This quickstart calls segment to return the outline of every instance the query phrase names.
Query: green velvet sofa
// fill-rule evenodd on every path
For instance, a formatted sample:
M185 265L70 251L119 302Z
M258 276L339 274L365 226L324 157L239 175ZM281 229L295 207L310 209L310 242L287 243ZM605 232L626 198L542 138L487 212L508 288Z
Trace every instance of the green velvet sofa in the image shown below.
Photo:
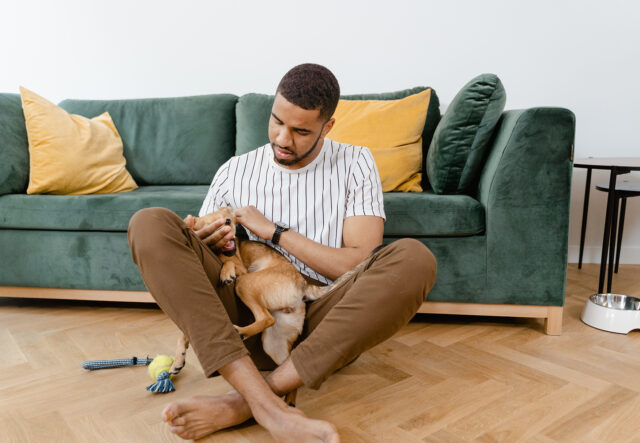
M216 169L232 155L244 153L267 142L267 124L273 97L259 94L243 95L219 94L192 97L118 100L64 100L59 105L69 112L93 117L108 110L122 137L128 169L140 187L129 193L80 196L26 195L28 179L28 145L20 99L18 94L0 94L0 296L99 300L152 301L131 258L126 233L130 217L141 208L156 206L167 207L181 216L197 213ZM572 112L557 107L504 111L492 135L477 183L464 195L438 195L431 190L425 177L423 193L385 193L385 242L411 236L429 246L438 260L438 279L420 312L545 318L547 334L560 334L566 275L571 165L575 122ZM425 154L441 116L437 94L433 91L423 136ZM419 92L425 88L415 88L397 92L345 97L355 99L395 99Z

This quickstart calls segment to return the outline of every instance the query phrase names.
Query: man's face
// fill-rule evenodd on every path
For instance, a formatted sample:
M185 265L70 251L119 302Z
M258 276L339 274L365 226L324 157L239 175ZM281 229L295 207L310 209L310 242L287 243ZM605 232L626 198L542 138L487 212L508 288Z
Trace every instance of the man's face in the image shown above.
M276 95L269 123L269 138L274 154L275 160L287 169L299 169L311 163L321 151L325 135L327 134L333 125L333 118L327 122L320 120L320 110L306 110L289 102L280 93Z

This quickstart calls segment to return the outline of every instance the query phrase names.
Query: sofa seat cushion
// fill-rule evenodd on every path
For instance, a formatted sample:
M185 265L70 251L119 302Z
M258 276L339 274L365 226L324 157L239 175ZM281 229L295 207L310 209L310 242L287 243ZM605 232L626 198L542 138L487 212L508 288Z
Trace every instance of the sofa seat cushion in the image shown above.
M126 232L130 219L136 211L143 208L157 206L169 208L182 217L191 214L197 214L208 189L208 186L191 185L193 186L143 186L131 192L115 194L75 195L40 195L8 194L0 197L0 228L78 231L115 231Z
M468 236L483 233L485 229L485 216L484 209L480 202L469 196L463 195L438 195L431 191L427 191L420 193L384 193L384 204L387 220L385 224L384 235L393 237L400 236L425 237L458 236Z
M209 186L143 186L129 193L68 196L11 194L0 196L0 228L76 231L103 231L126 232L130 218L139 209L157 206L169 208L182 217L198 213ZM469 236L484 232L484 209L478 201L466 195L436 195L432 190L420 193L384 193L384 202L387 219L385 226L385 236Z

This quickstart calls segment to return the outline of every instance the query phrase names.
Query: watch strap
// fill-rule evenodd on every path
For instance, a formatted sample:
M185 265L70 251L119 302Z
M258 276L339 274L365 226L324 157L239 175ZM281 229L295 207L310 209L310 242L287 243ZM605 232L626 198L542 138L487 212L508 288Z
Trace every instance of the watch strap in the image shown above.
M288 228L277 223L275 224L276 228L271 241L273 245L278 245L280 240L281 234L289 229L289 228Z

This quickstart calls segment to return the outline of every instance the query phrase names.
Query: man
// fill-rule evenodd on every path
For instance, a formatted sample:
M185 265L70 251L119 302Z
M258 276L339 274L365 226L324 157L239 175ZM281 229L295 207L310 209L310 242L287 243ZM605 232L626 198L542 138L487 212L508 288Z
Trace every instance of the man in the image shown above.
M236 390L224 396L200 396L172 403L163 410L162 417L181 438L198 438L224 428L244 422L252 416L279 441L340 441L335 427L327 422L309 419L300 410L287 406L280 397L303 385L317 389L329 375L356 359L361 353L390 337L412 318L435 282L436 262L430 251L417 240L403 239L381 248L384 219L381 184L373 157L367 148L344 145L325 138L335 122L332 117L339 99L339 84L329 69L313 64L303 64L290 69L278 86L269 123L269 144L244 155L232 158L217 171L199 214L203 215L226 205L234 207L238 223L245 227L251 239L266 242L284 254L308 280L327 284L366 259L365 267L322 298L308 304L304 332L289 358L278 368L262 349L258 335L242 342L232 325L251 323L251 312L234 296L233 285L223 286L219 281L221 263L213 251L221 250L234 235L221 219L194 233L177 215L163 208L141 209L130 221L129 240L133 257L150 292L162 308L189 339L208 378L219 372ZM258 370L273 370L265 380Z

